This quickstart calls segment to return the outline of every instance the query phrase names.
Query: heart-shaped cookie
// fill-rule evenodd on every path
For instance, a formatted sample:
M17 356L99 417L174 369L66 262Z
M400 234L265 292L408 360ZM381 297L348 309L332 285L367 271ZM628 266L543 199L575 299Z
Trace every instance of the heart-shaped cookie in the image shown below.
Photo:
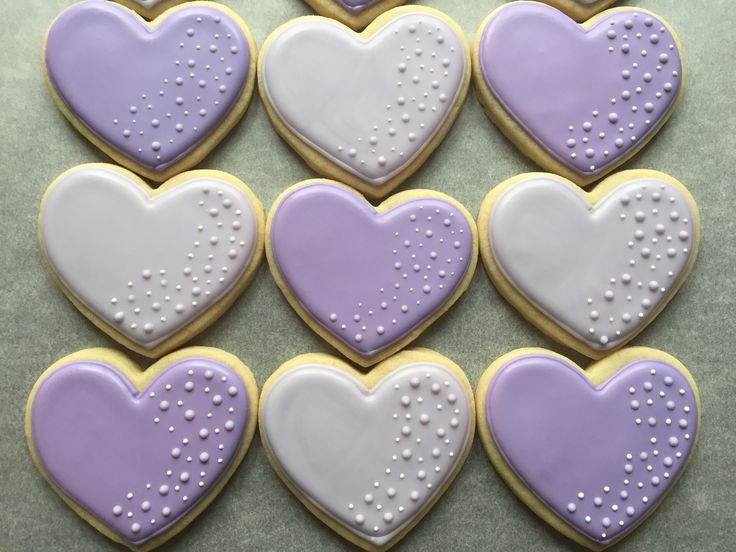
M158 16L165 11L176 5L186 2L187 0L114 0L130 9L135 11L147 19L152 19Z
M491 118L501 130L522 152L547 170L584 185L599 179L637 153L662 127L674 109L683 90L683 67L678 39L668 24L655 15L637 8L619 8L605 11L581 26L558 10L537 2L512 2L495 10L480 27L473 49L475 81L479 98Z
M403 351L375 368L365 376L336 358L320 354L305 355L294 358L276 371L264 385L259 413L261 436L271 464L287 486L308 509L340 535L367 550L386 550L403 537L429 510L445 491L461 468L472 444L475 419L472 392L462 370L445 357L428 350Z
M112 165L93 164L75 167L59 176L44 194L39 215L39 243L49 268L59 286L79 310L101 329L128 348L150 357L157 357L189 340L216 320L246 288L256 273L263 254L264 216L261 204L247 186L231 175L217 171L193 171L184 173L153 190L131 172Z
M695 202L685 187L670 176L656 171L637 170L621 172L605 180L589 193L561 177L543 173L521 174L496 187L485 197L478 220L481 254L488 273L501 294L518 309L524 317L554 339L592 358L599 358L626 344L655 319L685 281L695 262L700 241L700 216Z
M315 11L321 15L335 19L349 26L355 30L359 30L364 28L383 12L400 5L406 2L406 0L305 0Z
M119 163L150 179L163 181L193 166L215 147L244 114L254 87L257 55L255 44L244 22L229 8L213 2L191 2L173 8L150 24L135 13L114 2L85 1L73 5L61 13L52 24L46 37L44 58L48 82L54 99L64 114L83 135Z
M615 353L584 371L565 358L543 349L522 349L509 353L492 364L480 380L476 396L479 435L497 471L522 501L554 528L580 544L594 550L604 549L627 535L655 510L682 473L694 450L700 427L700 403L696 384L687 369L674 358L662 352L646 348L630 348Z
M266 244L269 265L277 283L294 309L316 332L354 362L366 366L376 363L404 347L450 307L465 290L473 274L477 259L477 236L472 216L458 202L446 195L426 190L414 190L394 195L376 209L354 190L331 181L311 180L288 188L276 201L268 217Z
M540 0L559 9L578 21L585 21L597 13L614 3L617 0Z
M269 36L259 56L259 85L261 96L276 130L318 174L345 182L371 197L382 197L414 172L440 143L456 118L466 95L471 71L469 52L461 29L445 15L433 9L412 6L396 8L379 17L360 35L333 20L317 17L298 18L280 27Z
M255 432L258 394L254 378L248 368L232 355L216 349L197 347L179 351L162 359L144 372L125 356L111 349L88 349L60 359L39 378L28 400L26 415L26 433L29 448L35 464L54 489L74 511L106 536L135 550L150 550L179 533L219 494L245 455Z

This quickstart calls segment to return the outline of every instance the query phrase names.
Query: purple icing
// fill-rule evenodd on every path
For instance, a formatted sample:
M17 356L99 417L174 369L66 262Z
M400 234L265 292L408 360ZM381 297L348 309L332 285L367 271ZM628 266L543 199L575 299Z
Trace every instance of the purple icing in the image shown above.
M115 368L100 362L77 361L58 369L45 379L38 389L31 410L32 438L37 455L50 479L73 500L128 542L139 545L168 529L210 492L237 455L248 423L249 403L247 388L237 373L225 365L210 359L192 358L177 362L166 369L140 394Z
M88 129L110 146L143 167L161 172L194 150L226 117L240 97L247 82L251 54L249 44L239 25L221 11L212 7L196 6L183 8L168 16L153 30L131 11L113 2L89 1L72 5L57 18L49 31L46 49L46 66L51 82L64 103Z
M326 183L316 183L295 189L282 200L273 218L271 232L273 256L279 271L292 293L307 312L328 331L364 358L370 357L400 340L443 306L453 294L465 276L473 251L473 236L467 220L455 205L438 198L413 199L380 214L364 199L342 187Z
M338 0L338 3L342 5L346 10L352 12L357 13L362 11L376 3L376 2L380 0Z
M479 53L481 67L486 83L497 100L516 122L550 154L579 174L589 176L599 174L631 153L669 113L679 93L682 79L682 64L676 41L664 23L655 17L635 10L620 11L604 17L587 31L560 11L540 3L510 3L497 12L483 32Z
M698 428L697 402L692 388L679 370L660 360L638 360L626 366L602 385L595 387L573 366L558 358L537 353L515 358L499 370L491 382L487 397L487 421L497 449L522 482L559 517L590 540L604 545L628 533L655 507L680 474L692 450Z

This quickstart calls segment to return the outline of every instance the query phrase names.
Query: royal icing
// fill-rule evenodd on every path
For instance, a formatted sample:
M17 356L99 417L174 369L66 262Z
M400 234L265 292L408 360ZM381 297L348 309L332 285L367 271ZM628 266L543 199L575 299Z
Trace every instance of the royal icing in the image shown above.
M46 476L68 497L128 543L139 546L171 528L213 490L239 453L249 421L249 402L248 389L238 374L225 364L206 358L189 358L170 365L142 391L137 390L117 369L103 362L78 360L62 366L41 381L30 408L31 444Z
M361 539L378 546L388 543L429 507L438 492L459 466L472 434L471 421L473 407L463 384L455 373L441 365L429 362L417 362L404 365L384 378L370 391L352 375L331 366L315 364L300 365L277 378L264 395L260 420L262 435L274 459L289 481L316 507Z
M340 6L349 11L354 13L358 13L375 4L381 0L337 0L337 2Z
M254 206L243 190L226 181L208 177L194 177L154 197L130 176L103 166L81 166L61 176L46 194L40 217L40 234L50 266L68 291L111 328L145 349L152 349L203 314L237 284L253 259L259 232Z
M153 29L131 11L113 2L85 1L71 6L56 19L49 30L45 53L45 61L50 83L71 114L99 139L137 165L154 172L163 171L188 155L219 127L241 97L248 81L251 53L248 40L238 23L213 4L183 7L170 14Z
M313 18L298 20L286 26L271 37L262 56L260 76L267 100L283 123L302 141L336 165L372 185L381 186L405 169L430 143L465 90L467 52L464 40L446 20L430 13L419 12L399 15L366 40L333 20Z
M555 514L576 531L597 544L606 545L628 533L654 509L680 475L693 449L698 429L698 405L694 391L685 376L675 366L660 360L641 359L631 362L603 384L595 386L574 366L561 358L540 354L524 354L508 362L495 375L487 391L485 416L494 444L515 475Z
M273 213L270 228L270 246L275 267L291 293L310 317L332 336L363 358L370 358L403 339L445 305L464 281L474 257L474 238L469 221L457 205L438 197L417 198L406 201L385 212L379 212L357 194L337 184L317 182L298 187L284 196Z
M503 192L493 205L489 227L480 231L488 233L493 259L506 279L535 306L577 339L595 350L604 351L621 346L651 321L660 304L667 301L681 283L683 275L690 267L699 229L689 201L684 192L673 184L653 177L636 179L620 185L592 207L575 186L552 175L531 175Z
M164 1L165 0L132 0L136 3L141 6L146 8L150 8L154 7Z
M669 115L681 91L683 67L676 39L666 24L656 16L633 9L604 14L591 28L583 28L558 10L537 2L514 2L498 10L483 30L479 44L479 61L483 79L495 98L516 123L551 156L579 175L589 178L605 173L631 155L659 126Z

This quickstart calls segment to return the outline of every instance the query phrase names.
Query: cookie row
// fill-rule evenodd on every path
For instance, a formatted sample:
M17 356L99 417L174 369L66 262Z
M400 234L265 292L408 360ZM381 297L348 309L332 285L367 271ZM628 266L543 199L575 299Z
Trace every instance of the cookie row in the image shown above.
M679 43L674 31L660 18L639 8L611 9L580 25L556 9L538 2L512 2L495 10L481 26L471 50L460 27L440 11L417 6L401 6L382 14L359 34L332 19L316 17L297 18L275 29L258 52L246 24L232 10L212 2L183 3L149 23L128 9L111 2L84 1L65 10L50 27L45 46L45 66L53 97L65 115L83 135L121 164L150 179L161 182L199 163L229 132L246 111L258 75L259 93L275 129L318 175L348 184L370 197L383 197L420 167L446 135L462 108L473 73L479 99L493 121L523 153L547 170L583 185L595 182L636 154L667 121L682 94L684 75Z
M356 30L362 30L380 14L406 2L406 0L305 0L311 7L321 15L333 18ZM614 2L616 0L543 0L547 3L554 6L580 21L585 20ZM153 19L174 5L188 1L189 0L115 0L147 18Z
M700 214L687 189L673 178L655 171L626 171L613 176L588 193L563 178L544 173L521 174L491 189L481 207L477 226L471 214L452 197L426 189L396 193L376 208L351 188L329 180L309 180L290 187L276 199L266 222L261 204L245 184L225 172L200 170L184 173L155 190L127 170L109 164L81 165L62 174L45 192L39 215L39 242L51 274L72 303L99 328L130 349L153 358L177 348L214 322L242 293L254 277L265 250L274 279L293 308L312 329L357 365L370 366L404 348L457 301L472 279L479 250L493 283L524 317L559 342L596 359L625 345L647 326L675 295L694 265L700 240Z
M223 488L247 452L257 424L270 462L283 482L309 510L341 536L368 550L385 550L399 541L429 510L454 480L470 451L477 422L478 433L496 469L518 497L558 531L590 549L600 550L622 539L652 513L682 473L694 450L700 427L700 403L697 387L687 369L670 355L652 349L633 348L620 351L584 370L567 359L544 349L518 349L496 360L481 377L475 397L463 371L449 359L426 349L403 351L364 375L339 359L322 354L301 355L285 363L266 381L260 396L251 372L234 356L216 349L197 347L171 354L144 371L115 350L88 349L59 360L40 377L29 397L26 416L27 440L35 463L56 491L74 511L108 537L135 550L150 550L171 538L192 521Z

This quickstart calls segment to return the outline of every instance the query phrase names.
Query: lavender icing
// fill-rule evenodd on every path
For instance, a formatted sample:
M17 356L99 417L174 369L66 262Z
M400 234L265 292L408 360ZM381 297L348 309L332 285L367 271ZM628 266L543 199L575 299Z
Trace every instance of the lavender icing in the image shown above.
M692 452L699 427L698 407L695 392L685 376L675 367L663 361L644 358L630 363L601 385L594 386L575 366L560 358L541 354L524 354L509 361L494 376L487 391L485 416L495 446L514 473L547 507L572 528L594 543L606 545L627 534L655 508L680 475Z
M30 408L32 445L47 477L67 496L130 544L139 546L172 527L208 494L231 466L240 449L248 423L250 398L244 382L233 369L213 359L189 358L170 365L141 392L114 367L98 361L74 361L57 369L45 378L38 388Z
M240 98L247 83L252 52L247 38L238 23L213 4L184 7L173 12L152 29L142 18L116 3L90 0L72 5L58 16L49 30L45 51L45 63L51 85L71 113L100 140L138 165L155 172L163 171L189 154L217 129Z
M653 15L634 9L604 14L591 28L584 28L558 10L538 2L512 2L497 11L482 31L479 49L480 67L485 84L503 108L542 149L579 175L590 178L603 174L625 159L650 136L669 115L681 90L683 67L676 39L664 21Z
M370 358L403 338L448 302L463 281L474 254L474 241L470 223L456 206L440 198L412 199L380 214L359 195L335 184L316 182L297 188L286 195L275 210L270 227L271 247L275 265L291 293L311 317L325 330L363 358Z

